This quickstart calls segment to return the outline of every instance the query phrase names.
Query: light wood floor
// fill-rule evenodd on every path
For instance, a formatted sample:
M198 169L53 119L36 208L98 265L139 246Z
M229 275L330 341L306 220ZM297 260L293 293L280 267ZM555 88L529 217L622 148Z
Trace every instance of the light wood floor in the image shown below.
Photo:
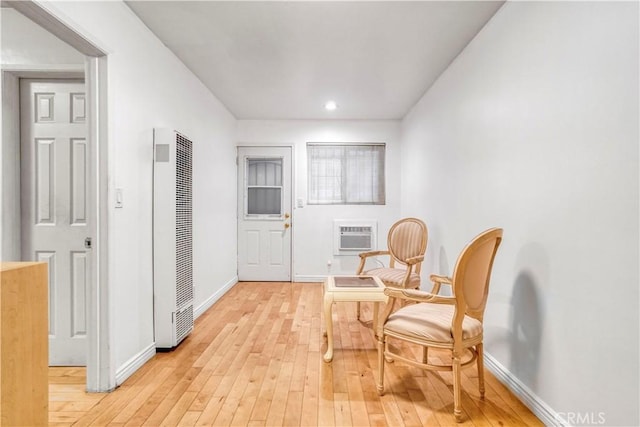
M327 339L322 336L322 285L307 283L243 283L237 285L196 321L195 330L174 352L158 354L111 394L84 393L85 373L83 368L50 368L50 425L170 426L217 425L262 426L369 426L452 426L456 424L452 415L453 403L451 374L427 372L397 363L386 365L385 396L379 397L375 390L376 344L371 327L371 304L363 304L363 323L355 319L355 303L335 303L334 308L334 359L331 364L322 361ZM464 425L494 426L543 425L526 407L487 371L486 400L479 400L476 369L463 370L463 407L466 413ZM429 357L447 358L446 353L433 350Z

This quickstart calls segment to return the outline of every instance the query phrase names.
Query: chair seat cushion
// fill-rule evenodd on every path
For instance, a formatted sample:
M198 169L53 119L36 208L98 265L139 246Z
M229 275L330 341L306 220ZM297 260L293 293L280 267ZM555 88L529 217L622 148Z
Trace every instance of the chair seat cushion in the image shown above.
M452 321L454 313L454 306L443 304L420 303L406 306L401 308L389 316L387 321L384 326L385 331L389 331L423 340L453 343L453 339L451 331ZM483 330L482 323L478 320L466 315L462 323L463 333L463 341L481 335Z
M385 285L395 287L403 288L403 281L407 271L403 269L387 268L378 268L362 272L362 274L367 275L377 276L383 281ZM409 279L409 282L406 287L408 289L416 289L420 288L420 275L412 272Z

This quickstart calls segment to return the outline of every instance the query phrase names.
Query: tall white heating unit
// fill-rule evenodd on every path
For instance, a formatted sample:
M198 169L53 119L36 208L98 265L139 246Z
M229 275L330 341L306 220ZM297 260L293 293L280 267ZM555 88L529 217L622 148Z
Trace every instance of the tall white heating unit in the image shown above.
M173 349L193 330L193 299L194 295L193 278L192 191L192 142L178 132L166 129L154 129L153 232L154 303L155 341L157 349Z

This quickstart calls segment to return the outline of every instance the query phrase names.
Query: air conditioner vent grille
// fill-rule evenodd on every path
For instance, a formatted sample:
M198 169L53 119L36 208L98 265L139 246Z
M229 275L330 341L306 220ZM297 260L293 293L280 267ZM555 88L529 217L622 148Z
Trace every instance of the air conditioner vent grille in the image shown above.
M334 231L335 235L334 242L334 255L353 255L363 251L369 251L375 249L376 243L376 222L369 220L334 220Z
M176 304L178 308L193 300L193 280L192 273L193 269L192 242L192 142L177 133L176 138L176 258Z
M182 310L176 312L176 343L178 343L192 331L194 323L193 318L193 305L189 305Z

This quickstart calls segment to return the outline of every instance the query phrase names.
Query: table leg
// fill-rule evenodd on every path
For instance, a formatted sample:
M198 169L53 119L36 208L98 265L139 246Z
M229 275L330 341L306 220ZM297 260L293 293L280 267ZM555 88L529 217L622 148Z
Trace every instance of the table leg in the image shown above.
M333 357L333 335L332 314L333 298L332 293L326 292L324 298L324 312L326 325L327 345L327 350L323 358L325 362L331 362Z
M380 302L374 302L373 307L373 326L374 336L377 337L378 335L378 318Z

